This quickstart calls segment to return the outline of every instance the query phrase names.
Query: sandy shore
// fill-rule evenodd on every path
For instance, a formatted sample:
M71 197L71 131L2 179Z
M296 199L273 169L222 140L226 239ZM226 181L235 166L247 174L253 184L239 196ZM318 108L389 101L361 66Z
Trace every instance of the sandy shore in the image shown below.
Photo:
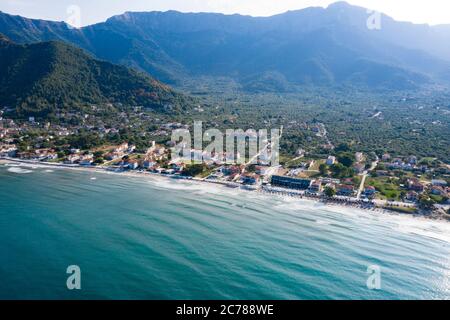
M175 180L190 181L200 183L204 183L213 184L219 187L236 187L236 184L219 181L212 181L196 178L177 178L172 176L149 172L114 171L101 167L93 167L55 163L42 162L36 161L12 159L0 159L0 165L10 164L14 164L26 167L37 168L46 168L61 169L88 172L114 174L122 176L138 178L157 178ZM297 195L289 189L281 191L259 189L255 190L240 188L239 191L246 192L257 192L269 196L276 196L292 198L315 202L319 202L331 207L349 207L357 209L394 215L405 215L436 220L440 220L449 221L449 218L438 214L421 212L414 214L401 213L374 205L365 203L356 203L348 201L331 200L303 195Z

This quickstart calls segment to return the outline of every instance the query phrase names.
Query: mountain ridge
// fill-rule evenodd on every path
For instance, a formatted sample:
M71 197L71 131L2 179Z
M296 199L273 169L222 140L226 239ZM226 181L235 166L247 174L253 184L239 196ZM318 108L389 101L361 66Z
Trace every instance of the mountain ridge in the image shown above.
M381 30L368 30L366 24L369 15L366 9L339 2L326 7L312 7L267 17L257 17L211 13L183 13L176 11L156 12L129 12L111 17L104 22L78 29L70 29L65 23L29 19L0 14L0 30L13 40L22 43L53 40L69 42L88 51L101 59L143 70L160 80L173 85L180 86L187 82L198 82L203 77L219 78L226 77L238 83L245 90L256 86L264 91L264 83L270 78L266 91L283 91L285 87L320 86L347 86L374 89L412 89L436 83L450 84L450 33L445 32L445 26L435 27L398 22L385 15L381 16Z
M78 110L83 105L102 103L112 103L130 106L143 106L149 109L163 112L180 110L189 106L191 100L145 74L122 66L95 59L80 49L58 41L52 41L21 45L5 40L7 38L0 35L0 91L0 105L15 106L17 115L22 116L34 115L43 117L62 108Z

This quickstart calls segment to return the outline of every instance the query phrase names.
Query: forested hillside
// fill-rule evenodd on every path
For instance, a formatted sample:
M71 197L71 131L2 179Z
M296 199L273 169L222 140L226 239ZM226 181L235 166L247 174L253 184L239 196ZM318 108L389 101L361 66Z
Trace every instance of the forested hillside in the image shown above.
M43 116L64 108L78 108L83 105L101 103L121 104L127 106L142 106L146 108L163 112L172 112L181 111L189 107L192 103L192 99L175 92L169 87L143 73L125 67L94 59L82 50L61 42L47 42L24 45L17 45L1 35L0 40L0 105L15 107L17 114L25 116L34 115Z

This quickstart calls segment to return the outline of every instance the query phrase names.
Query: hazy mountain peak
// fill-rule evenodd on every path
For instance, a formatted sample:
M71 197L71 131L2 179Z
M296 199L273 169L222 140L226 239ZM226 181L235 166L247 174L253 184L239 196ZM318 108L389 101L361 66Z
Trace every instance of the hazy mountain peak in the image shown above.
M270 83L272 88L309 85L344 85L397 88L410 87L429 82L425 79L441 80L450 78L443 71L449 69L450 51L450 34L445 27L437 28L399 22L382 15L381 29L372 30L366 26L370 13L367 9L342 2L337 2L325 8L313 7L268 17L256 17L210 13L183 13L175 11L159 12L129 12L110 18L106 22L75 30L50 22L41 22L0 14L0 31L15 41L21 43L49 40L61 40L72 43L92 53L98 58L138 68L167 83L176 84L199 79L204 76L213 78L225 77L239 83L243 88L250 87L264 88L264 83ZM251 80L251 86L246 82Z
M327 9L333 9L337 8L342 9L342 8L346 9L352 7L358 7L353 5L352 5L345 1L339 1L332 3L328 5Z

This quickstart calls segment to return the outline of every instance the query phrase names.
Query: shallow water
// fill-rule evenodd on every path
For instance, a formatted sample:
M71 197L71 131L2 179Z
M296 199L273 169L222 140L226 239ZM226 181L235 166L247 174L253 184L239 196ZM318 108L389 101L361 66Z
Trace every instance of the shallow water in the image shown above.
M136 178L113 174L0 165L0 299L51 299L88 299L92 298L121 299L423 299L450 299L450 223L341 207L334 207L312 202L242 191L214 185L154 177ZM82 270L82 290L70 292L66 287L66 267L77 264ZM370 264L381 267L381 290L369 290L366 284Z

